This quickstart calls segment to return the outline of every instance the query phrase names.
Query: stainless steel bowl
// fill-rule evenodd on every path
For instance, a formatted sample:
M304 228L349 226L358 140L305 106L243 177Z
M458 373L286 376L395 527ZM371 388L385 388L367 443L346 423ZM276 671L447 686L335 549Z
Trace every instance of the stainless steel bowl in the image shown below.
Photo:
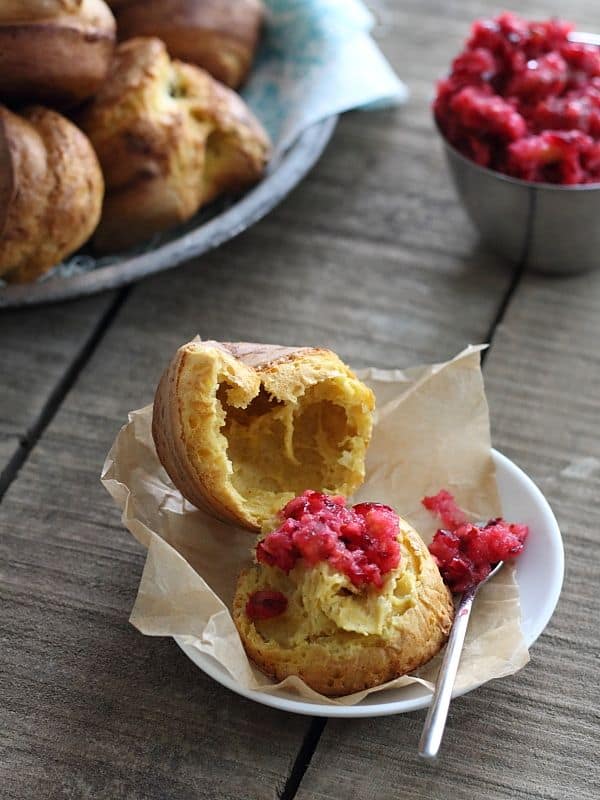
M438 128L445 150L445 154L458 195L484 242L501 255L540 272L558 274L572 274L600 268L600 184L569 186L529 182L513 178L480 166L465 157L449 144ZM598 35L578 32L570 35L571 40L595 44L600 44Z
M483 241L499 254L514 262L520 262L529 268L545 273L572 274L600 268L600 184L569 186L527 182L513 178L480 166L465 157L452 147L442 135L446 157L458 195Z

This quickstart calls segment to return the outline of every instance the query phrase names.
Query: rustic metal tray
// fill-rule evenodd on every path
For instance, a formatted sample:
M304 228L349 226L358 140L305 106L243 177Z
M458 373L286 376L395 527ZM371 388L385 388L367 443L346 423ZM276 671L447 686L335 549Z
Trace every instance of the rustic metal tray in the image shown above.
M70 275L51 275L32 284L2 286L0 290L0 308L20 307L61 301L120 287L161 271L172 268L217 246L239 234L263 217L285 197L303 178L319 158L332 135L338 118L334 116L317 123L302 133L293 145L281 156L272 161L265 177L257 186L235 202L214 204L185 225L160 238L154 245L148 245L141 251L124 253L122 258L103 265L104 259L90 269Z

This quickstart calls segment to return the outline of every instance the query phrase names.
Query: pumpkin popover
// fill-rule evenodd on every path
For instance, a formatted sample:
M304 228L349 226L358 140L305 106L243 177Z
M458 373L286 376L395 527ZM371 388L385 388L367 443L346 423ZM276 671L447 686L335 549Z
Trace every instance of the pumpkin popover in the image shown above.
M280 526L257 542L256 565L240 574L234 600L233 618L249 658L265 673L278 680L297 675L311 688L327 696L340 696L368 689L413 671L431 659L446 642L454 616L452 598L429 551L415 530L386 505L366 502L347 509L344 498L308 491L289 502L280 514Z
M153 415L153 435L159 459L181 493L196 506L250 530L259 531L291 498L312 486L333 494L352 494L364 480L364 458L371 434L374 395L333 352L316 348L289 348L266 345L192 341L178 350L162 378L156 393Z
M241 192L260 180L270 156L270 142L267 134L241 97L196 66L170 59L165 44L157 38L138 37L118 44L107 81L78 117L78 122L93 144L104 173L107 191L100 225L93 240L97 251L110 251L128 247L189 219L202 207L221 195Z
M193 340L179 349L162 377L155 396L152 431L159 459L177 488L191 503L219 518L260 533L253 566L239 574L233 605L233 618L248 656L264 673L278 680L297 675L311 688L327 696L340 696L371 688L411 672L430 660L446 642L453 619L453 601L433 558L416 531L387 505L366 502L347 508L345 499L364 482L366 452L371 436L375 396L333 352L323 349Z

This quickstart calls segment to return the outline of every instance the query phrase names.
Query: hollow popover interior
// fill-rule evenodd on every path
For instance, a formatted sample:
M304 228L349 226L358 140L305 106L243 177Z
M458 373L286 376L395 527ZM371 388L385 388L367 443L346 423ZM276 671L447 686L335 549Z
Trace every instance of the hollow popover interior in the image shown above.
M350 495L364 480L364 459L371 432L372 393L333 352L309 348L294 349L260 345L224 345L213 342L192 342L180 349L160 383L155 403L153 429L159 457L177 486L191 502L256 531L269 522L288 500L314 485L328 493Z

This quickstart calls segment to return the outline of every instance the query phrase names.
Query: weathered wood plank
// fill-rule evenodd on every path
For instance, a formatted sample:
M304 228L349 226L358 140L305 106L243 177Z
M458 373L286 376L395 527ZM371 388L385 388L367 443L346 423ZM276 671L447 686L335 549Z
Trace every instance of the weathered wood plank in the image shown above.
M301 788L299 798L374 798L397 796L434 800L450 797L467 800L475 796L493 800L513 798L555 800L570 796L583 800L595 800L600 782L600 768L596 756L600 698L596 662L600 653L598 575L600 513L597 502L600 491L600 352L600 273L574 279L552 280L527 276L497 331L485 368L496 445L531 474L551 502L560 521L565 542L567 570L562 599L549 628L532 649L532 661L519 675L487 686L453 703L440 764L436 767L420 762L415 752L424 716L423 712L389 719L328 724Z
M115 294L106 294L86 301L19 312L5 312L0 315L0 339L2 346L0 373L0 475L22 442L27 442L45 409L49 399L57 391L70 366L85 349L97 326L114 301Z
M355 150L358 135L365 145L386 115L372 116L359 126L349 118L317 172L275 215L252 231L197 264L160 276L135 288L5 498L0 514L4 569L2 585L8 646L3 653L4 673L10 680L10 704L2 710L4 787L9 798L27 798L43 774L55 795L143 798L183 797L274 797L283 786L309 722L246 704L192 668L173 643L144 639L125 623L143 563L143 552L121 528L118 515L97 481L106 450L128 410L148 402L160 371L178 344L197 333L218 338L328 344L354 363L399 364L448 356L467 341L484 338L511 276L494 258L482 256L489 268L474 283L463 265L474 241L466 239L461 252L443 252L443 235L428 248L426 239L417 257L402 240L370 241L368 219L352 238L345 233L346 218L331 205L323 232L312 229L310 182L324 181L329 157L339 157L339 149ZM394 208L401 208L403 175L410 158L378 163L380 181ZM436 154L424 166L424 183L439 171ZM459 215L447 194L448 230ZM363 204L360 174L353 197ZM343 198L348 190L342 186L335 197ZM461 313L466 301L473 311Z
M596 677L600 640L597 623L600 607L597 590L600 514L596 508L600 485L600 447L597 434L600 423L600 367L597 344L600 339L600 275L560 281L527 275L517 291L496 336L485 367L495 444L520 464L534 477L553 505L561 523L566 546L567 572L562 600L550 626L532 650L532 663L516 676L485 687L453 703L440 763L436 767L421 762L415 752L425 712L385 719L328 723L299 791L300 799L409 797L418 800L487 798L493 800L522 798L552 800L570 796L588 800L597 797L600 774L596 756L596 736L600 695ZM383 43L392 59L398 52L384 28L388 22L411 30L427 50L423 73L428 74L434 60L447 64L447 51L456 52L464 33L463 21L482 13L483 3L379 3ZM567 13L585 29L598 29L597 8L584 2L571 5ZM526 14L566 13L559 3L527 4Z
M143 551L123 529L98 482L98 470L116 426L91 416L92 408L82 407L77 427L54 438L44 437L6 496L2 509L0 560L3 643L1 666L3 693L0 751L0 783L6 798L118 798L275 797L291 768L308 722L258 707L234 696L198 672L171 641L145 639L126 623L143 563ZM122 362L114 385L124 380ZM92 380L90 395L102 393ZM269 736L276 735L277 748L270 746ZM46 793L37 795L41 780ZM46 465L36 470L37 457Z

